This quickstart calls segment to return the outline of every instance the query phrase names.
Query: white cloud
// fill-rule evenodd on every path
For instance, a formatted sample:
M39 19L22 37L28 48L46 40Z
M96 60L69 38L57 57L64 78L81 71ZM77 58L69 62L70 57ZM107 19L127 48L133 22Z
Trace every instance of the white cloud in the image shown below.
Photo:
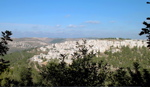
M56 27L61 27L61 25L57 24Z
M71 24L66 27L73 28L82 28L86 26L84 25L75 25Z
M101 22L97 21L86 21L86 23L95 24L99 24Z
M16 30L27 31L32 31L37 30L41 31L46 30L51 30L52 31L61 27L62 26L58 24L54 26L47 25L33 24L24 24L10 23L0 23L0 29L9 30L14 30L18 29Z
M75 25L69 24L71 25L69 25L66 27L73 28L78 27Z

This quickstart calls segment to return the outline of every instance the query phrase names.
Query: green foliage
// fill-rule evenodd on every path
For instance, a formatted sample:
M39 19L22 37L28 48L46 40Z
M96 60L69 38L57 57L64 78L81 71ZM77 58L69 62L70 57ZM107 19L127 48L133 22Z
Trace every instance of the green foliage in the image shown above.
M4 54L6 54L9 49L7 45L8 45L8 41L12 41L13 40L9 37L12 35L11 31L7 31L7 30L4 32L2 32L2 37L0 43L0 56L4 56Z
M147 69L140 68L142 69L142 71L140 71L140 69L139 65L136 61L134 64L133 62L133 66L134 68L132 69L128 67L129 68L122 68L122 67L118 69L115 71L110 71L106 79L105 85L110 86L139 86L146 87L150 85L150 74L147 70Z
M23 71L22 69L20 73L21 80L20 78L21 82L20 80L19 85L24 86L29 86L33 85L32 78L31 68L22 67Z
M87 48L84 44L86 44L86 41L83 41L83 44L82 44L77 43L77 47L78 51L73 54L72 63L68 64L64 61L67 57L67 55L63 54L61 54L61 58L59 62L58 59L54 59L50 60L48 64L42 66L35 62L31 62L29 63L28 59L32 57L35 54L27 51L16 52L9 54L3 57L8 61L12 61L10 63L10 69L1 73L0 77L1 80L0 85L3 86L148 86L150 82L150 75L149 71L150 69L148 65L149 65L150 59L150 55L147 48L145 47L139 47L141 48L136 47L132 48L126 47L122 47L120 51L121 52L117 52L113 53L110 51L108 51L104 53L99 53L99 55L103 55L104 56L96 57L92 50L89 54ZM32 67L33 68L28 68L28 67Z
M11 31L7 31L7 30L4 32L2 32L2 35L0 43L0 57L5 55L6 53L7 55L7 52L9 49L7 45L8 45L8 41L12 41L13 40L9 37L12 35ZM3 74L6 69L7 71L7 69L9 65L9 61L5 61L4 59L0 58L0 76L2 77L2 73ZM8 78L0 78L0 81L1 85L5 86L3 85L7 84L8 85L7 83L9 82L6 82L10 80Z
M11 31L7 31L7 30L4 32L2 32L2 35L0 43L0 57L5 55L9 49L7 45L8 43L8 41L12 41L13 40L9 37L12 35ZM8 63L10 62L8 61L3 60L5 59L0 58L0 74L10 65Z
M110 77L109 75L109 79L107 76L107 79L110 83L106 85L117 86L129 86L129 80L130 78L127 74L127 73L124 68L120 68L114 72L109 73Z
M41 76L39 71L38 71L34 68L32 68L31 72L32 70L31 74L32 72L32 81L34 86L42 86L42 81L45 80L41 78L43 77ZM31 86L31 85L30 84L30 86Z
M27 69L23 70L20 70L24 68L20 66L28 66L27 59L28 59L33 56L34 55L32 55L26 51L13 53L6 55L5 55L9 49L7 45L8 45L8 41L12 41L11 37L9 36L13 34L9 31L4 31L6 32L2 32L2 36L4 37L1 38L0 47L0 56L3 56L4 59L1 58L0 61L0 86L10 86L25 85L23 86L31 85L33 84L31 80L31 74L30 70L32 69L25 70ZM19 80L20 78L20 82ZM10 61L12 62L9 62Z
M122 47L121 51L119 52L113 53L110 51L104 53L108 55L107 56L99 57L95 57L95 54L91 53L87 54L88 48L87 50L84 44L86 43L82 44L77 43L77 49L78 47L79 51L75 52L73 56L74 56L72 64L66 64L64 60L67 56L63 54L62 55L61 54L62 58L60 63L51 62L43 69L42 70L41 74L44 80L43 83L43 85L50 86L105 86L103 85L110 86L148 86L150 81L150 75L149 70L141 67L139 67L139 63L143 66L144 66L148 65L143 63L147 62L148 64L149 60L148 58L145 62L144 60L149 56L150 56L146 47L137 48L137 47L132 48L126 47ZM143 55L147 55L145 56L143 58ZM133 67L132 65L133 63Z
M33 57L36 53L27 52L29 51L27 50L22 50L24 51L15 52L8 54L4 56L5 60L10 61L10 66L13 66L11 67L16 66L19 64L19 65L22 64L20 65L25 65L29 64L27 63L29 58Z
M10 72L8 68L6 71L5 69L5 71L1 73L0 78L1 80L0 85L3 86L10 86L11 84L10 85L11 81L10 79L9 79L11 75L11 70Z
M97 59L95 60L98 61L102 60L108 63L114 67L118 68L121 67L125 67L125 68L129 67L133 68L132 64L135 62L137 62L143 67L146 69L149 69L150 71L150 64L149 66L150 62L150 58L149 49L148 49L145 47L137 47L129 48L128 46L126 47L122 47L120 50L120 51L113 53L110 51L103 52L105 53L105 56L97 58L96 58L93 60Z
M9 64L8 65L9 61L7 61L3 60L5 59L0 59L0 74L3 72L8 68Z
M92 85L94 86L99 85L103 85L103 81L104 82L107 75L107 64L103 64L103 61L102 61L98 63L90 62L95 55L91 52L90 54L87 54L88 51L84 44L86 43L86 41L83 42L85 43L81 45L78 42L77 44L77 48L79 48L79 51L74 53L74 58L72 59L73 61L71 65L67 65L64 60L67 57L63 54L61 54L62 58L61 62L59 63L50 62L47 67L42 70L41 74L44 79L44 85L51 86L76 86L74 85L81 86L87 86Z

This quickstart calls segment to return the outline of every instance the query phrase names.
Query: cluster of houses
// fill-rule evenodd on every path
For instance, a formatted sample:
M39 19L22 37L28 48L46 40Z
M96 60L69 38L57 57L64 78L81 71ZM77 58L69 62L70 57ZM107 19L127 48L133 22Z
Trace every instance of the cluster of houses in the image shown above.
M146 41L142 40L116 40L118 39L114 40L100 40L96 39L98 40L89 40L83 41L85 40L73 41L65 41L67 42L53 44L42 47L41 46L38 50L43 52L47 52L46 54L42 53L38 54L40 55L35 55L29 60L34 61L38 61L36 62L41 63L45 61L49 61L51 59L57 59L61 58L60 54L64 54L67 55L67 59L64 60L68 63L71 63L72 54L73 54L79 50L79 48L77 48L77 41L79 45L85 45L90 53L90 51L93 51L95 53L99 53L97 52L104 53L105 51L109 51L111 47L112 48L114 49L111 49L112 52L116 52L119 51L122 46L129 46L131 48L136 47L134 46L140 47L144 46L145 48L147 45Z

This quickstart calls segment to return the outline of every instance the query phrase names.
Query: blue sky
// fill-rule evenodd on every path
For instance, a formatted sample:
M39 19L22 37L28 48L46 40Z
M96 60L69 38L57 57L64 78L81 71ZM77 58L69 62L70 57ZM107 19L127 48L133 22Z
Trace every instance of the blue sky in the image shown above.
M13 34L13 37L40 37L61 38L73 38L94 37L106 38L109 37L118 37L127 38L138 39L147 38L144 36L139 36L138 34L142 30L140 29L146 27L141 23L146 20L146 18L150 16L150 5L146 4L147 0L0 0L0 31L10 30Z

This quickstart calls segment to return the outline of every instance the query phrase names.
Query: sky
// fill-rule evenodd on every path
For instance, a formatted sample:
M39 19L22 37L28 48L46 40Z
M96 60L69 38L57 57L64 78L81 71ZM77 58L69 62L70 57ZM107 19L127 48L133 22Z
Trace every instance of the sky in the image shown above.
M0 0L0 31L4 31L7 30L12 31L13 34L12 37L20 38L25 37L39 37L60 38L86 38L84 37L102 38L117 37L122 38L141 39L146 38L145 36L141 36L137 35L141 32L141 28L144 28L143 21L146 21L146 18L150 16L150 4L146 4L146 2L150 0Z

